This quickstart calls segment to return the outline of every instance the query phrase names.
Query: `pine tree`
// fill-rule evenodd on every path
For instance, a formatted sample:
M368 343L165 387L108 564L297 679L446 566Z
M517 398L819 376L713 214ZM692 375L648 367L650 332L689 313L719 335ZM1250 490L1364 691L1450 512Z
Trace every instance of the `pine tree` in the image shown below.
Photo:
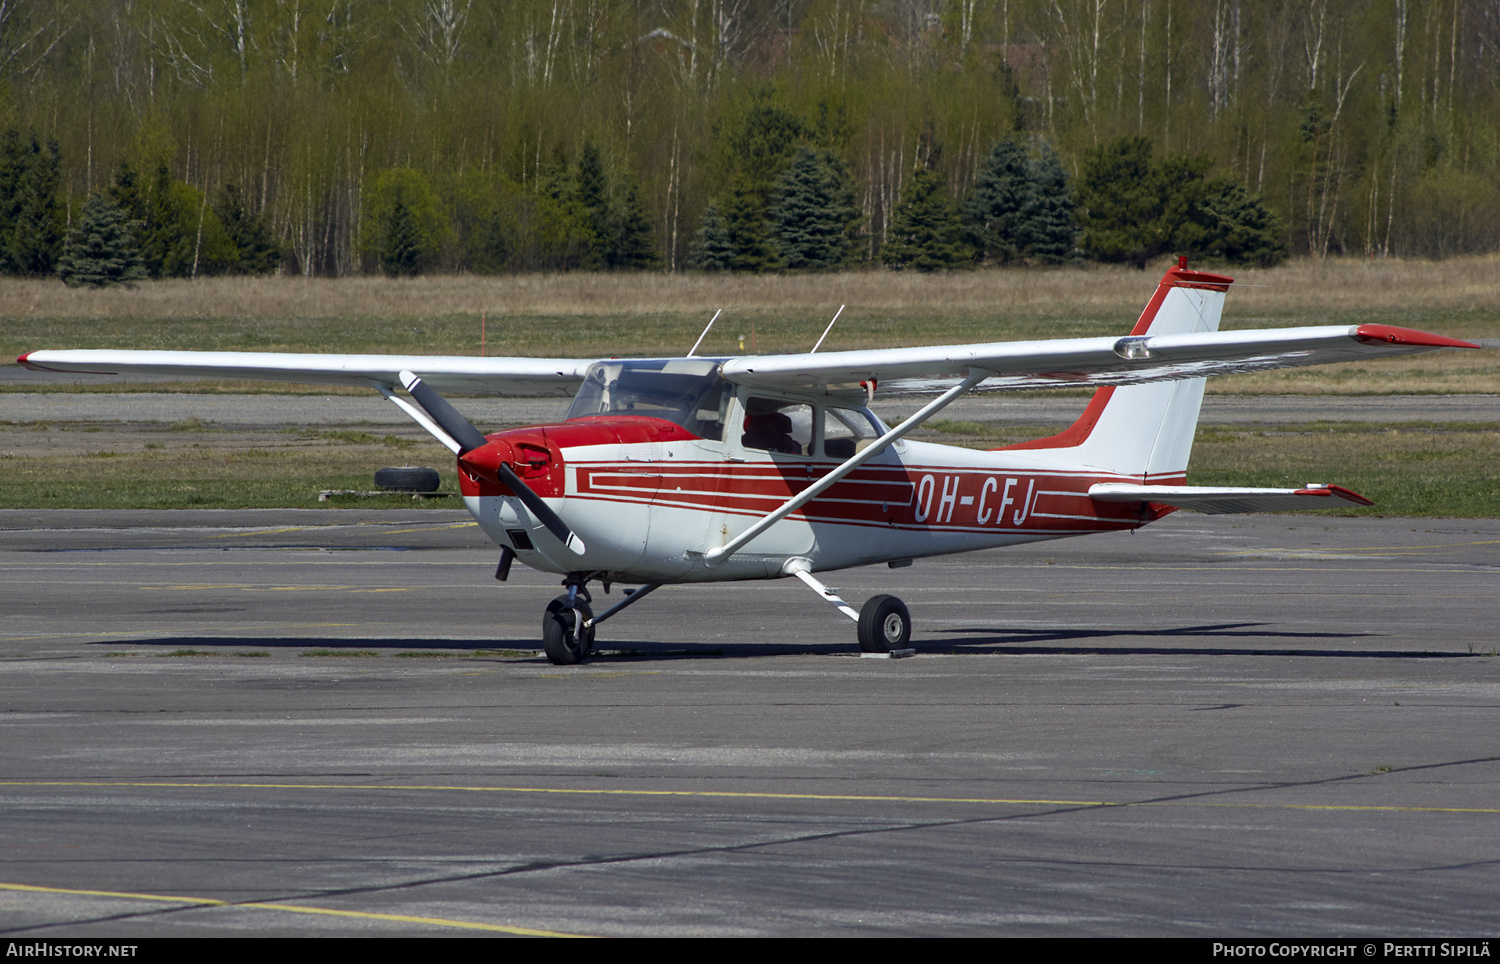
M27 142L15 129L7 131L0 146L0 262L6 272L24 275L45 276L53 274L62 248L62 219L57 195L60 176L57 145L51 142L44 152L34 133Z
M1187 253L1193 256L1226 261L1231 264L1252 264L1262 267L1270 267L1286 259L1287 251L1283 228L1277 216L1265 207L1259 195L1251 195L1239 181L1226 175L1212 178L1206 183L1194 218L1205 227L1205 238L1199 249Z
M964 232L956 207L948 192L943 177L932 169L923 167L917 170L902 192L901 198L893 214L888 240L881 252L882 261L893 269L913 268L924 271L964 267L972 264L974 250L963 237Z
M1082 248L1094 259L1109 262L1131 262L1143 269L1146 261L1166 251L1169 234L1163 221L1165 196L1162 173L1152 160L1152 143L1149 138L1126 136L1087 152L1079 181L1078 201L1082 211Z
M123 284L146 277L135 235L135 226L120 208L104 195L96 193L88 198L78 223L68 235L63 255L59 260L58 273L69 287L88 285L96 287Z
M1043 143L1040 155L1030 162L1031 193L1023 212L1020 237L1021 246L1026 257L1043 264L1060 264L1074 256L1077 227L1074 213L1075 205L1066 169L1056 151Z
M772 242L786 268L794 270L827 270L843 266L849 259L851 240L848 232L858 215L846 169L805 146L798 150L787 171L777 183L776 200L771 212Z
M110 194L112 201L137 225L136 232L142 262L149 277L187 277L193 273L199 211L184 210L177 182L165 164L159 164L149 183L143 183L129 162L122 160L117 168Z
M226 266L227 272L237 274L266 274L275 271L280 265L282 256L280 247L267 228L261 215L251 213L246 207L238 185L230 182L221 189L213 205L214 213L222 225L235 253L232 262Z
M384 228L385 242L380 258L382 271L389 277L413 277L420 273L421 265L421 250L420 237L403 194L398 191L388 212Z
M993 258L998 264L1007 264L1020 258L1025 252L1027 242L1025 231L1029 209L1035 206L1033 170L1024 145L1013 135L996 142L964 208L964 217L974 247L986 258Z
M605 261L610 268L625 270L643 270L653 268L660 263L653 241L651 224L646 215L634 182L629 180L625 187L625 196L609 226L609 237L613 240Z
M695 241L691 247L690 256L692 267L706 271L728 271L732 266L733 252L726 224L716 205L710 202L704 215Z
M758 273L775 270L780 267L780 261L771 243L764 204L759 193L745 183L737 181L732 189L730 199L724 214L725 227L731 251L730 270Z
M575 199L586 212L586 217L595 239L593 250L585 260L584 267L594 268L602 264L610 265L617 243L613 230L615 225L609 202L609 183L601 155L591 139L584 144L579 160L574 186L576 190Z
M1171 155L1159 163L1152 161L1150 139L1126 136L1088 153L1079 185L1079 203L1084 209L1082 245L1089 255L1103 261L1127 261L1143 269L1148 259L1170 252L1237 263L1275 264L1287 255L1279 219L1234 179L1224 175L1208 178L1212 162L1207 156Z

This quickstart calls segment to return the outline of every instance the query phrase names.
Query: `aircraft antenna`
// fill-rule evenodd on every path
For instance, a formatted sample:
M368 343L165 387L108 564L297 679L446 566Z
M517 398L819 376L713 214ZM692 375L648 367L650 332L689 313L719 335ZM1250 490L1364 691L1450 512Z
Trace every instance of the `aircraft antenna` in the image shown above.
M722 312L722 308L717 310L693 346L688 353L686 357L692 357Z
M815 353L824 341L846 306L842 304L840 308L836 313L823 333L809 353Z

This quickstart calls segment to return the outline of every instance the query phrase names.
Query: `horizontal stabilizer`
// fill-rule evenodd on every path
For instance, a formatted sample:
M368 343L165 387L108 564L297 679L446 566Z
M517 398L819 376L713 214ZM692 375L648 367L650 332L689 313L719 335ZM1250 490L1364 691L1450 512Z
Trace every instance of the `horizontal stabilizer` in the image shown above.
M1114 483L1100 483L1090 487L1089 494L1095 501L1120 503L1149 502L1210 514L1273 512L1353 506L1360 507L1372 505L1371 501L1341 486L1310 483L1301 489L1141 485Z

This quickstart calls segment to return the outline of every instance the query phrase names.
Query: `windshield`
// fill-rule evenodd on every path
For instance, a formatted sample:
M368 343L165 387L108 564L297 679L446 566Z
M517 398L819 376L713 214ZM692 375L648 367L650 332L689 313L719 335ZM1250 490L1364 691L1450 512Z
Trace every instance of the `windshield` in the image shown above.
M631 359L595 363L589 369L567 415L571 419L602 415L635 415L666 419L680 425L704 439L722 440L725 409L732 394L725 391L725 383L719 372L719 361L706 359Z

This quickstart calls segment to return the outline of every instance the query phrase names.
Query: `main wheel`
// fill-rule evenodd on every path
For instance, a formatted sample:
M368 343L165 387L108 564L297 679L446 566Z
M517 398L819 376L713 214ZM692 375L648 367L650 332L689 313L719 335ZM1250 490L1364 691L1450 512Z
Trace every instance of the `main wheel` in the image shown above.
M889 595L878 595L869 599L862 607L858 624L858 639L862 652L884 653L907 648L910 640L911 626L909 612L900 599Z
M593 648L594 630L592 626L581 627L579 622L592 620L592 613L588 604L580 597L576 598L571 608L568 604L568 596L562 595L551 601L547 606L542 625L542 638L545 651L552 663L559 665L571 665L579 663L589 656Z

